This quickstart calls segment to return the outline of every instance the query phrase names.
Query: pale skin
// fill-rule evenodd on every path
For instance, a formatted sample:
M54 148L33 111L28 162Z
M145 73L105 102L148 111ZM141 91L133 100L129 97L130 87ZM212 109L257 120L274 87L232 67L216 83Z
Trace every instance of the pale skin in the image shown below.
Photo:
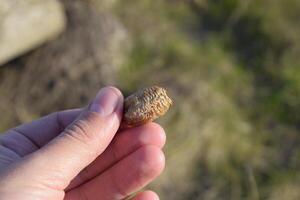
M155 123L148 123L141 126L120 131L119 128L122 116L123 102L123 97L120 91L113 87L107 87L100 90L95 99L85 108L58 112L9 130L0 136L0 194L1 200L88 200L115 200L124 199L141 189L152 181L163 171L165 162L164 155L161 149L164 145L166 136L162 127ZM152 191L144 191L134 195L133 200L159 200L158 195Z

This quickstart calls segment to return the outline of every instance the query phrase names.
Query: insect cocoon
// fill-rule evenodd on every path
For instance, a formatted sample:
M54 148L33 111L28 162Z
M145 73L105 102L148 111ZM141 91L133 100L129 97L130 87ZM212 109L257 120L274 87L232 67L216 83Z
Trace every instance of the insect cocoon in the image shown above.
M151 121L165 114L168 110L172 104L172 100L168 96L165 89L161 87L155 86L144 88L129 96L125 100L124 105L124 109L123 122L127 127L131 127L138 126Z

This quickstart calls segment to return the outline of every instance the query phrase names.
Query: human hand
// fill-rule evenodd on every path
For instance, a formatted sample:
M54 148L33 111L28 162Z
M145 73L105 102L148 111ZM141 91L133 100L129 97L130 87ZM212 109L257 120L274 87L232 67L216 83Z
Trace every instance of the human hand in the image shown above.
M162 128L153 122L142 126L124 130L117 133L122 116L123 98L120 91L112 87L106 87L101 90L91 104L85 108L65 111L54 113L30 123L19 126L8 131L0 137L0 200L58 200L62 199L69 200L100 200L123 199L145 186L160 174L164 167L164 155L161 149L165 142L165 134ZM135 196L133 200L157 200L158 196L153 191L145 191Z

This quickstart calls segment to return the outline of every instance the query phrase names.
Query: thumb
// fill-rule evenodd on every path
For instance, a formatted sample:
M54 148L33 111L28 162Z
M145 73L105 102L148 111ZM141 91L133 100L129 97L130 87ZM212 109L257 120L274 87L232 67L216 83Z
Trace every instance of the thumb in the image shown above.
M92 102L71 125L70 125L56 138L31 156L31 170L38 169L39 174L41 174L55 181L56 187L59 185L64 189L72 179L84 168L88 165L107 148L118 129L121 121L123 102L123 97L121 93L118 89L111 87L107 87L100 90L96 97Z

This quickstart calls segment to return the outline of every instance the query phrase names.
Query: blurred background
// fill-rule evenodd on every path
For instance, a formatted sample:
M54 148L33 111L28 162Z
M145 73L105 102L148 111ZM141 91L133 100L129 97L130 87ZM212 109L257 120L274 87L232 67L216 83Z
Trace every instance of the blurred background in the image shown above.
M300 1L296 0L99 0L64 0L58 1L22 0L0 0L0 131L31 120L55 111L83 106L94 96L98 89L106 85L114 85L120 88L125 96L142 87L155 84L166 87L170 95L174 100L174 105L165 117L157 121L166 128L168 141L165 148L167 163L165 172L150 187L158 192L163 200L218 200L248 200L269 199L300 200L300 39Z

